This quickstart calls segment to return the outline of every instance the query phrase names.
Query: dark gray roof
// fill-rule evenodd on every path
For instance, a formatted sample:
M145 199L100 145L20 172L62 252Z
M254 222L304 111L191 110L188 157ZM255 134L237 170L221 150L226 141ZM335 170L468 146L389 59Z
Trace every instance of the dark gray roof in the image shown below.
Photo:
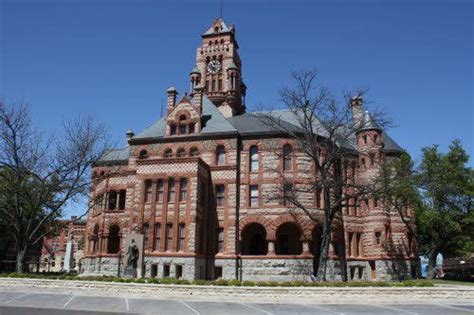
M220 28L218 32L217 33L224 33L229 32L233 29L231 28L229 28L224 21L220 18L218 19L220 26ZM208 28L208 30L202 35L209 35L216 34L215 30L214 29L214 23L213 25Z
M130 155L130 150L129 146L124 148L112 149L106 151L102 157L100 158L100 162L117 161L123 161L128 160L128 159Z
M202 112L202 128L200 134L223 133L236 133L237 131L234 127L223 115L213 103L205 96L203 97ZM166 122L164 118L162 118L138 134L133 137L134 140L140 139L155 138L162 138L165 134L166 126ZM189 101L194 105L194 100L192 99Z
M256 135L275 133L283 133L286 131L296 132L301 131L299 114L289 110L279 110L264 112L260 112L246 113L228 118L224 117L217 107L205 96L203 98L202 126L201 135L234 133L238 133L243 136ZM164 137L166 128L166 122L163 117L136 135L131 139L136 140L155 139ZM108 150L100 160L104 162L111 161L120 161L127 160L130 154L130 147L120 149ZM403 150L387 133L383 132L382 137L385 152L400 152ZM314 122L313 128L315 132L323 137L327 135L327 131L323 124L316 118ZM356 143L356 136L353 134L349 140L341 145L348 149L357 150ZM366 112L369 129L379 128L370 116L371 115ZM194 105L194 99L189 100Z
M367 130L380 130L380 128L376 121L374 120L368 111L365 111L362 118L360 127L360 131Z

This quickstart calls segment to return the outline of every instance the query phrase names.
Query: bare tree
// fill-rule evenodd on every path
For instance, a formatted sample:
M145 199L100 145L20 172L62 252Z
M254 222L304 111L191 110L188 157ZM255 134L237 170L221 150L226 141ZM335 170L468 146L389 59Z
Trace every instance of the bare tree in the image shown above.
M3 222L7 222L9 227L7 231L14 239L17 260L16 265L16 272L25 272L25 255L30 248L41 241L44 236L54 232L54 221L63 215L63 209L67 203L74 202L87 195L91 183L90 168L104 153L108 142L104 127L90 118L80 118L64 123L63 132L59 136L45 137L36 130L33 124L28 105L23 103L10 105L0 102L0 215Z
M332 235L338 228L344 240L344 226L342 209L349 207L358 207L357 201L372 196L380 191L380 186L375 178L368 180L355 178L354 165L358 164L358 157L361 153L353 148L358 132L370 127L384 128L391 122L383 112L375 111L369 116L351 109L355 102L360 102L365 91L360 89L356 94L344 93L342 101L338 101L327 88L320 86L317 82L317 70L304 70L291 73L295 86L281 89L280 94L281 100L286 108L285 119L282 111L272 111L268 114L264 114L262 119L263 123L277 130L281 130L283 134L294 142L296 151L301 153L311 166L307 170L306 176L296 179L284 172L279 166L269 170L278 174L281 180L276 191L267 195L267 199L276 199L287 205L292 211L301 211L312 220L322 226L322 230L317 278L326 281L329 246ZM322 202L316 208L304 201L303 195L309 195L313 198L321 198ZM343 280L347 279L345 255L345 244L343 240L340 251L343 262L342 274ZM275 154L283 159L285 154L281 148L275 148Z

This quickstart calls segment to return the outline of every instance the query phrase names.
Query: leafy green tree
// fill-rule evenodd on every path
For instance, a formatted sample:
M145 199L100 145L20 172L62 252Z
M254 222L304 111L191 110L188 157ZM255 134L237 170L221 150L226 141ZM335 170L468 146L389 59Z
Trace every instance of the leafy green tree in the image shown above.
M445 257L466 255L473 251L474 232L473 202L474 182L474 172L468 165L469 157L458 140L454 140L446 153L439 152L439 147L435 145L430 147L423 148L423 157L416 178L422 201L417 205L416 214L416 221L418 233L419 251L430 258L430 277L433 273L432 268L435 263L436 256L440 251Z

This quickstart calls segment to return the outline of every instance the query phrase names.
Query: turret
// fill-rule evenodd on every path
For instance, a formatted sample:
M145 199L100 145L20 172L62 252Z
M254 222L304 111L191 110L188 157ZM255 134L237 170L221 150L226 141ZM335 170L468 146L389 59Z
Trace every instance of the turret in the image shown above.
M170 87L167 91L167 114L169 114L172 110L176 104L176 98L178 93L176 89L174 87Z
M360 170L362 173L369 170L374 169L379 165L382 159L383 142L382 141L382 130L367 110L365 111L361 117L356 135L357 141L357 147L359 152L360 162Z
M192 95L194 92L195 87L200 84L201 80L201 73L197 67L196 65L191 72L190 75L190 94Z

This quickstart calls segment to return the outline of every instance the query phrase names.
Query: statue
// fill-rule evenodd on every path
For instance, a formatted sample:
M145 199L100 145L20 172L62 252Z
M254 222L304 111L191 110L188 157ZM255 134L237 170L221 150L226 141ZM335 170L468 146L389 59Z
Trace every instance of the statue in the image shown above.
M138 248L134 239L132 239L130 244L128 247L127 253L128 257L127 262L127 266L130 266L134 268L134 270L137 266L137 262L139 258L139 252Z

